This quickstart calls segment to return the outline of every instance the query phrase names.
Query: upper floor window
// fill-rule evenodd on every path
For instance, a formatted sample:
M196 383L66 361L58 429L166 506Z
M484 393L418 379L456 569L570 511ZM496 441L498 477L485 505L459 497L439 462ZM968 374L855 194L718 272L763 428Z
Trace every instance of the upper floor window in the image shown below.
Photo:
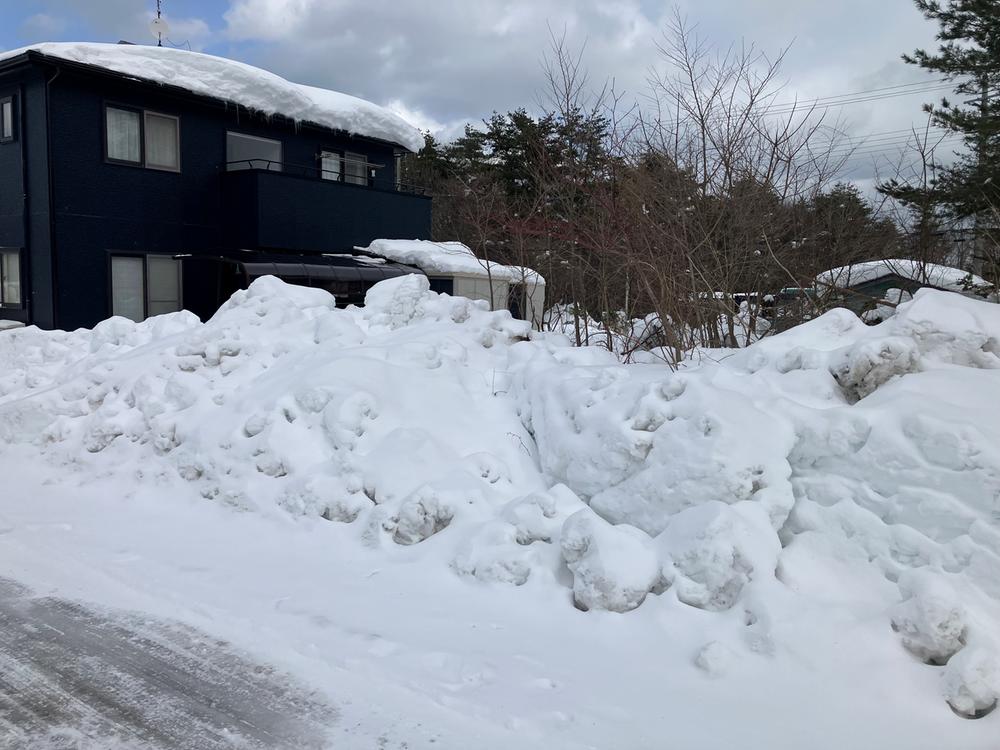
M0 307L14 307L18 308L22 306L21 279L21 253L20 249L0 248Z
M319 152L320 172L320 177L325 180L338 181L361 186L372 186L374 182L374 170L380 166L370 163L364 154L349 151L343 152L328 149L324 149Z
M372 165L369 164L364 154L329 150L320 150L320 176L324 179L335 181L341 181L351 184L367 186L371 184Z
M321 177L326 180L339 181L342 179L342 156L340 152L325 150L321 150L320 156Z
M145 154L147 167L175 171L179 171L180 167L179 140L179 118L151 112L145 112Z
M345 182L358 185L369 185L368 165L366 157L362 154L347 152L345 154Z
M228 131L227 136L227 170L262 169L274 171L282 171L282 145L280 141Z
M168 171L180 171L179 118L161 113L129 109L115 106L106 106L106 153L109 161Z
M8 142L14 140L14 109L12 96L0 99L0 142Z

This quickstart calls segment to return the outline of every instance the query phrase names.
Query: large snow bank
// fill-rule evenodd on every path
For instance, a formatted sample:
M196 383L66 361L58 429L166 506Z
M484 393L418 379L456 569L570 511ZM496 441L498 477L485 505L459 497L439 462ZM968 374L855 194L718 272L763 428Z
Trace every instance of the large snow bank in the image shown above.
M438 242L423 240L405 240L377 239L368 246L355 249L396 262L418 267L429 275L463 275L529 284L544 284L544 280L536 271L520 266L506 265L478 258L469 247L459 242Z
M360 98L329 90L292 83L273 73L236 61L181 49L140 45L85 43L42 43L0 53L0 61L31 51L50 57L98 67L139 79L182 88L194 93L234 103L268 115L280 114L295 120L399 144L414 152L424 147L423 138L419 131L397 114Z
M955 292L972 291L976 289L988 289L992 286L982 278L965 270L933 263L927 263L910 259L885 259L858 263L832 269L816 275L817 282L824 286L845 287L870 281L892 274L912 281Z
M954 294L922 289L888 321L872 327L840 309L739 351L673 372L658 365L623 365L607 350L571 347L563 336L540 333L483 303L433 294L424 277L401 277L373 287L363 308L336 309L330 295L264 277L235 295L208 323L181 312L137 324L115 317L88 331L44 332L31 328L0 332L0 453L72 492L112 479L128 493L147 487L165 502L190 495L253 515L337 528L338 555L363 561L367 573L328 584L349 595L364 610L363 590L396 603L404 575L412 609L393 614L413 632L443 634L463 623L464 601L497 596L511 612L479 626L492 633L528 628L547 657L559 661L565 639L607 654L566 653L565 669L598 674L587 712L608 709L564 746L649 746L638 739L684 728L685 714L660 727L662 689L714 677L713 712L742 711L768 747L792 747L808 733L816 747L844 747L854 742L845 726L882 736L879 746L988 748L995 740L1000 712L992 712L1000 686L1000 307ZM821 738L794 723L809 701L823 703L834 718ZM751 691L764 697L788 687L791 704L742 709ZM495 666L474 678L503 683L506 665L522 658L497 650ZM795 677L824 691L801 697L783 681ZM419 603L441 588L453 593L440 610ZM634 735L601 734L603 723ZM503 697L483 688L482 705Z

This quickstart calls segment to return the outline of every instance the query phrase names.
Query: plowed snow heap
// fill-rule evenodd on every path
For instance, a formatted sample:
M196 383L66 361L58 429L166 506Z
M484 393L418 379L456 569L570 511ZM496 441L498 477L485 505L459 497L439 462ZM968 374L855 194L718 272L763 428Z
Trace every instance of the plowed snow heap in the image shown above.
M948 293L922 290L888 322L871 328L841 309L721 360L674 372L654 365L621 365L608 353L530 331L528 325L478 303L429 292L426 278L410 275L373 287L363 309L336 310L329 294L264 278L236 295L206 324L183 311L137 324L118 318L72 333L26 329L0 333L0 446L32 442L55 474L85 483L92 476L120 474L124 481L158 481L241 509L313 516L352 526L358 544L381 549L388 559L405 549L471 579L498 584L543 586L568 593L580 609L628 612L657 596L721 617L736 609L753 651L780 648L768 626L789 611L814 611L817 618L843 609L882 619L913 657L940 667L943 696L959 715L979 717L996 705L1000 681L1000 307ZM697 657L698 666L719 673L734 646L713 641Z

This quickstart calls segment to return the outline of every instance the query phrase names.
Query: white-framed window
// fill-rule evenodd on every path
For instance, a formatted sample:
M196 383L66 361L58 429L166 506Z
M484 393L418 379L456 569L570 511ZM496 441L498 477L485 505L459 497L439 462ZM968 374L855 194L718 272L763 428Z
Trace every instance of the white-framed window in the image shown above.
M344 156L345 166L345 176L344 181L351 184L362 185L368 185L368 169L366 155L350 152L346 152Z
M145 165L150 168L171 171L180 171L180 130L178 117L147 111L144 116Z
M342 154L336 151L322 150L320 154L321 177L326 180L337 181L342 181Z
M180 172L180 122L178 117L159 113L109 105L105 109L105 130L106 154L109 161L167 171Z
M113 315L125 317L138 322L148 317L178 311L182 305L180 262L170 256L152 255L111 255L111 298Z
M227 151L227 170L263 169L273 171L282 171L282 145L280 141L234 132L228 130L226 143Z
M13 97L0 98L0 142L8 142L14 140L14 110Z
M9 308L22 308L22 299L21 250L14 248L0 248L0 307Z

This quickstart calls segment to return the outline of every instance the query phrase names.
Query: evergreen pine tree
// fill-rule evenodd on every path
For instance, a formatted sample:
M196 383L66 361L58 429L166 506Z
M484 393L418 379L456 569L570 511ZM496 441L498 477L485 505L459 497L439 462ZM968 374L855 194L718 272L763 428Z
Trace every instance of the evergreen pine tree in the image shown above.
M1000 208L1000 0L915 0L916 5L927 19L936 21L940 28L936 38L941 42L935 54L920 49L902 59L955 82L956 101L943 100L939 106L927 106L935 125L962 135L968 150L951 166L935 165L936 177L930 185L909 185L893 179L879 186L880 191L926 213L928 203L940 204L955 218L983 217L988 210Z

